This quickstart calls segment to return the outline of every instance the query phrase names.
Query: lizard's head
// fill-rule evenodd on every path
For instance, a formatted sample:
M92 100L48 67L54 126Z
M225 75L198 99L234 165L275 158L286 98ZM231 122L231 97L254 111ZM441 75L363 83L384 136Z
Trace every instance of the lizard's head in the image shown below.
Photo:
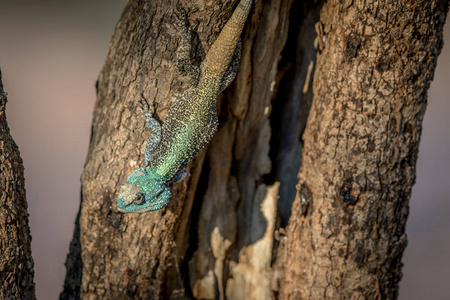
M143 167L143 168L138 169L130 175L125 183L120 188L118 200L118 209L122 212L137 212L141 213L160 209L167 205L171 197L170 190L161 179L160 179L147 168Z

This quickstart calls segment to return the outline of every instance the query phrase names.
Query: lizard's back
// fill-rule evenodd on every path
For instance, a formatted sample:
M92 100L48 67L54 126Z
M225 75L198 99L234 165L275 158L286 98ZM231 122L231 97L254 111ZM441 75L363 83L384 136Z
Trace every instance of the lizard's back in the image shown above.
M150 168L167 181L173 178L212 138L217 129L218 124L215 98L218 96L213 93L210 96L197 88L193 88L185 92L174 104L170 109L162 127L162 138L160 143L153 154L153 159L150 163Z
M237 71L240 50L237 45L246 20L251 8L252 0L241 0L238 6L207 53L201 65L197 68L188 63L189 59L189 34L180 22L180 32L184 33L180 42L186 46L180 47L177 54L179 66L185 73L198 81L198 85L194 88L187 90L171 107L161 128L157 121L148 115L148 105L143 111L147 124L155 135L148 140L145 155L147 166L138 169L129 176L126 182L120 188L117 207L120 211L129 212L143 212L160 209L168 203L171 197L170 189L165 183L174 178L177 174L212 138L218 126L216 100L219 93L232 82Z

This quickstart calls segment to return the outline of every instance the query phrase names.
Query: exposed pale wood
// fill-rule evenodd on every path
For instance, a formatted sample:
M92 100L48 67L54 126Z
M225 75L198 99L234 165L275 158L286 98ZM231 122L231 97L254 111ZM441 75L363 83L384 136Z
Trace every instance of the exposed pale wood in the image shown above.
M267 186L263 179L271 170L271 162L269 158L271 131L269 120L271 101L275 90L278 62L287 37L289 10L292 1L270 1L258 5L252 16L252 22L245 34L240 68L235 82L225 94L222 103L226 103L226 110L221 113L225 116L221 127L209 146L207 158L208 165L207 188L202 200L202 206L199 214L196 250L189 264L190 280L193 296L199 299L261 299L261 295L271 298L271 262L273 243L265 242L267 231L274 230L271 220L276 219L276 210L269 216L264 215L261 205L266 198ZM258 277L258 287L254 285Z

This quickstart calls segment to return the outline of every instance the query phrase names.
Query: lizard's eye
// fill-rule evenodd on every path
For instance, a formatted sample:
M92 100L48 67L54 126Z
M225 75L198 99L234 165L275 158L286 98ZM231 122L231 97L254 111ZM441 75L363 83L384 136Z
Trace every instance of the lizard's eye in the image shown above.
M141 205L144 201L144 194L141 192L139 192L135 194L135 198L133 200L133 204L137 205Z

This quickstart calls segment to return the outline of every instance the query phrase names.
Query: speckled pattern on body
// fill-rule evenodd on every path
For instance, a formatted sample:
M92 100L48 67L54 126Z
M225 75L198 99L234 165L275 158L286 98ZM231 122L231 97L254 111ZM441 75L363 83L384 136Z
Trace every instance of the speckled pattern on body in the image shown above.
M200 66L191 65L189 61L191 46L191 31L187 24L186 15L178 16L175 24L181 35L180 45L177 51L177 67L182 75L189 76L194 84L192 88L187 90L178 98L170 109L164 123L161 127L151 116L147 102L143 100L140 105L147 125L153 133L146 144L145 156L147 166L140 168L131 174L120 189L118 201L118 210L124 212L146 212L161 209L169 202L171 195L167 182L182 176L177 176L191 159L211 140L217 129L218 123L216 101L218 94L232 82L236 74L240 56L240 36L252 5L252 0L242 0L207 53L205 58Z

